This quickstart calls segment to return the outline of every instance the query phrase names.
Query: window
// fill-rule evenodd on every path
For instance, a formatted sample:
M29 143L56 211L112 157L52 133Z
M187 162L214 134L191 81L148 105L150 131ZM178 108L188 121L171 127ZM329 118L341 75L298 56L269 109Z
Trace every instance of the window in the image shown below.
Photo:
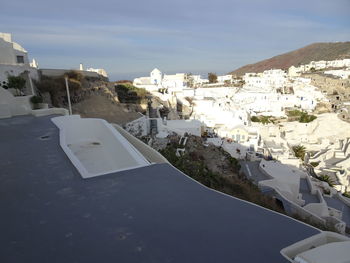
M17 56L17 63L24 63L24 57L22 56Z

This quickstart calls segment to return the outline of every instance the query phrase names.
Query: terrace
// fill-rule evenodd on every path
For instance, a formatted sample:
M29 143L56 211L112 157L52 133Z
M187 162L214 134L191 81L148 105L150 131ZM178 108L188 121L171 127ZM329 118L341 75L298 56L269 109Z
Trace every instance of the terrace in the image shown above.
M0 255L1 262L133 262L213 262L219 260L223 262L289 262L280 252L284 248L294 243L319 233L318 229L250 203L216 192L194 181L168 164L155 164L140 168L118 172L87 179L81 177L60 146L58 129L51 120L51 116L41 117L21 116L0 120L0 150L1 160L0 191L2 195L0 202L2 217L0 244L2 248ZM267 236L270 242L265 243Z

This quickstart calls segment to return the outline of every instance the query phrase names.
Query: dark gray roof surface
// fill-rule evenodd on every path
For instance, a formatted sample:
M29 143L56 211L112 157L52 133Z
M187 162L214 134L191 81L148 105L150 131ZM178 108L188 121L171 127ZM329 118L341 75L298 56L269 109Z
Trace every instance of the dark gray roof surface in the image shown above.
M336 209L342 212L342 219L346 224L349 228L350 226L350 207L348 206L343 202L337 198L335 197L332 198L324 196L324 200L325 200L328 206Z
M309 204L310 203L320 203L320 201L317 196L318 195L313 195L311 192L311 190L307 182L306 178L300 178L300 186L299 190L302 195L302 197L305 201L305 205Z
M237 199L218 193L200 185L167 164L161 164L88 179L82 179L58 144L58 130L48 117L39 117L25 116L0 120L0 248L0 262L162 262L267 262L271 263L288 262L280 254L281 249L307 237L319 233L317 229Z

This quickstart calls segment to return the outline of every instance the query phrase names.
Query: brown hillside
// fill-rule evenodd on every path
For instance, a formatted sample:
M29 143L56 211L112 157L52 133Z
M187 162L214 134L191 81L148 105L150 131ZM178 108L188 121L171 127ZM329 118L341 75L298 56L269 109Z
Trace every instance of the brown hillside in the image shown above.
M248 72L261 72L265 70L281 68L279 69L288 69L291 65L297 66L302 64L306 64L312 61L341 59L346 58L350 58L350 42L337 42L335 43L315 43L299 49L286 53L258 62L254 64L248 64L229 73L231 74L242 75Z

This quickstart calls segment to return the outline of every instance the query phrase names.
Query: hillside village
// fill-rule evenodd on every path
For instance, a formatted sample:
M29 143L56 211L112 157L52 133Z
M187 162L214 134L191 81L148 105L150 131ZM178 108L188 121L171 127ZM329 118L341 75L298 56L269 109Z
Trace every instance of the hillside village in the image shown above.
M247 177L251 177L260 188L281 200L291 215L295 213L308 216L319 222L331 222L343 234L350 224L349 196L350 184L350 124L349 120L350 100L350 58L331 61L318 61L297 67L292 66L288 71L277 69L267 70L261 73L247 73L241 77L232 75L218 76L214 83L195 75L182 73L167 75L155 68L148 77L136 78L133 83L136 87L146 89L155 97L160 99L163 103L144 116L126 125L128 131L141 137L151 135L149 144L159 148L157 141L161 141L173 134L177 134L185 139L190 134L204 138L203 144L211 144L223 149L233 157L239 160ZM187 148L183 145L176 150L177 156L183 155ZM165 107L172 109L167 116L162 115L161 110Z
M101 118L113 123L122 124L126 131L145 142L150 146L166 154L172 148L174 161L186 156L200 160L202 170L210 174L202 164L204 159L216 173L230 177L238 173L257 186L263 194L276 200L287 214L309 219L320 225L329 226L343 234L350 232L350 59L341 59L329 61L315 61L286 70L273 68L262 72L249 72L241 76L208 74L208 78L188 73L166 74L155 67L148 76L135 78L133 82L111 83L105 70L90 68L85 71L82 64L78 69L41 69L36 61L29 63L28 54L20 45L12 41L10 34L0 33L0 79L2 94L0 101L0 118L30 113L36 107L35 114L39 114L40 110L49 109L55 114L57 108L66 108L83 117ZM220 158L220 162L211 162L204 157L207 151L211 159ZM14 85L13 80L25 79L21 87ZM14 111L9 105L9 100L18 107ZM66 86L71 94L68 100ZM228 167L229 163L234 164L234 169Z

